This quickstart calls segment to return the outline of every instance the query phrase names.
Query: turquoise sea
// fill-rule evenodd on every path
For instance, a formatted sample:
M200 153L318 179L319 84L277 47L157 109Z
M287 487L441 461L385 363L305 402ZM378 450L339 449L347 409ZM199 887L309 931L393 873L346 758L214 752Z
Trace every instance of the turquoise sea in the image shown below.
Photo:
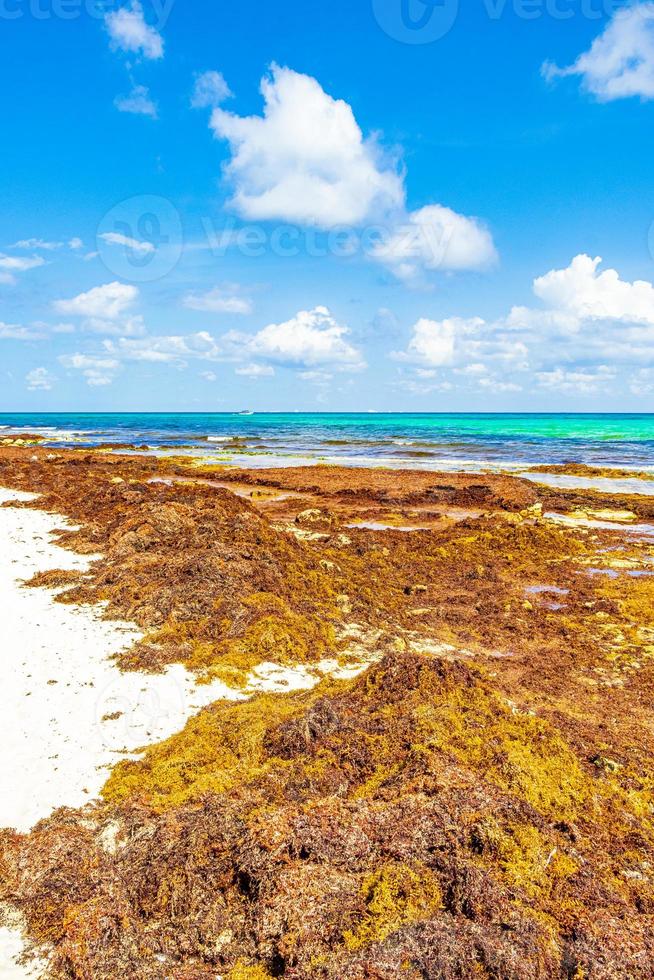
M192 413L158 414L141 413L94 414L0 414L0 438L3 431L43 434L54 448L77 443L94 446L110 443L130 444L135 450L210 455L217 462L263 466L326 462L355 465L453 469L517 469L544 463L582 462L587 464L654 470L654 414L454 414Z

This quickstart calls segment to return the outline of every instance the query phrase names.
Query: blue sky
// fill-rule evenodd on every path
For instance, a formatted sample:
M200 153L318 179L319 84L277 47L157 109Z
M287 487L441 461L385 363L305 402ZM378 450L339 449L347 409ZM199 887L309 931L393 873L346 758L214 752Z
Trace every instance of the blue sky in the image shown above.
M3 151L0 158L0 410L294 410L654 410L654 183L651 163L654 128L654 4L619 5L600 0L489 0L467 3L397 0L207 4L198 0L92 4L90 0L0 0Z

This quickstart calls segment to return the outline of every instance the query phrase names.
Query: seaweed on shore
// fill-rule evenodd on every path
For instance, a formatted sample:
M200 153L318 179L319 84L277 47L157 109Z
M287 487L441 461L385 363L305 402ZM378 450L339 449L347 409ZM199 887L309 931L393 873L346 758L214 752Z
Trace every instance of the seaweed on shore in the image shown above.
M23 839L7 834L1 843L6 882L0 897L16 902L27 917L33 938L54 945L53 977L283 976L292 978L399 977L457 978L482 976L520 980L577 976L643 978L651 976L652 883L647 868L652 857L653 827L648 808L622 791L608 774L582 766L563 739L548 725L501 702L482 673L422 655L389 655L361 679L290 698L279 697L207 709L180 735L149 751L142 762L121 764L106 787L107 804L82 818L63 810Z
M159 460L64 450L53 459L12 448L0 451L0 483L42 495L28 504L64 514L79 526L59 533L60 543L81 553L102 555L81 578L63 581L59 572L38 574L30 585L67 585L58 602L104 602L103 615L139 623L147 637L120 659L124 669L157 669L182 662L204 680L231 674L236 684L261 660L309 665L366 651L373 663L357 680L325 680L311 692L210 705L168 740L113 768L100 801L80 811L61 810L26 834L0 833L0 900L22 911L31 940L51 951L52 980L201 980L394 978L526 980L644 980L654 975L654 867L652 698L654 691L652 580L627 575L647 562L647 547L599 529L558 527L541 515L551 491L506 477L371 472L351 476L334 467L272 474L237 473L239 484L283 487L303 495L275 503L242 499L207 479L189 483L187 470ZM429 530L406 533L345 527L362 506L378 521L404 507L423 507L437 514ZM597 501L594 493L557 491L562 506ZM556 588L559 608L551 608L532 588ZM600 561L617 570L611 579L588 573ZM476 513L449 515L468 503ZM151 482L181 475L185 482Z

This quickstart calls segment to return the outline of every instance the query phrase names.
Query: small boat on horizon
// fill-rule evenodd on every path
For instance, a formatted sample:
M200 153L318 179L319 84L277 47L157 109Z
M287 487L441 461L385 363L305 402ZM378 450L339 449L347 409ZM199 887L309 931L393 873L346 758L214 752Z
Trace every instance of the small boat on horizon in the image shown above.
M243 410L235 414L242 416L250 416L254 415L254 411L250 410Z

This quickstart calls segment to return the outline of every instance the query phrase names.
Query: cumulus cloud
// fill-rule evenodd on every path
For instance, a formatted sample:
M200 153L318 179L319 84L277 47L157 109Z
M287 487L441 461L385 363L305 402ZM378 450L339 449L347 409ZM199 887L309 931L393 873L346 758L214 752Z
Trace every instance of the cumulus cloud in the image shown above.
M414 325L411 338L406 352L395 352L393 356L397 359L412 361L428 365L439 366L451 363L454 359L455 343L457 329L465 329L465 321L455 318L437 321L426 318L420 318Z
M406 348L391 355L413 373L410 390L434 390L435 384L450 380L487 392L504 393L529 388L571 395L586 396L612 390L621 370L638 365L641 373L623 379L633 393L649 393L649 366L654 363L654 286L649 281L622 279L615 269L600 270L601 259L579 254L565 268L553 269L533 281L533 292L543 305L539 308L514 305L506 316L488 321L478 317L452 317L441 320L422 318L414 325ZM435 378L431 387L425 382Z
M155 28L147 24L145 20L142 5L136 0L132 0L131 4L108 13L105 17L104 22L110 38L110 42L113 49L135 54L139 54L148 59L155 60L163 57L164 45L161 35Z
M70 299L62 299L54 302L55 311L65 314L107 320L113 320L123 315L133 304L139 295L139 291L136 286L115 281L114 282L93 288Z
M590 369L574 369L568 370L560 367L550 371L538 372L536 376L538 383L541 387L566 393L592 394L605 389L615 378L615 370L605 365L601 365L596 368Z
M422 318L413 325L411 338L405 351L393 352L391 356L396 360L415 365L417 369L429 369L448 366L456 367L460 372L470 364L478 365L473 370L481 374L479 366L484 360L511 366L514 370L525 370L528 352L526 347L520 340L505 334L499 324L489 324L480 317L452 317L441 320Z
M57 379L44 367L38 367L26 373L25 380L28 390L35 391L47 391L51 390Z
M80 352L69 355L63 355L58 358L64 368L80 371L90 387L101 387L111 384L116 373L120 368L120 363L115 358L89 355Z
M253 303L246 297L239 296L234 289L230 290L217 287L204 293L188 293L183 300L183 304L186 308L197 311L215 313L248 314L253 311Z
M136 362L171 365L181 368L186 367L189 361L214 361L220 359L221 351L213 336L205 331L187 335L131 336L122 335L103 340L100 348L90 353L82 352L60 356L59 361L65 368L81 372L89 385L93 387L108 385L112 382L117 372L122 369L126 362ZM202 375L207 380L216 380L215 374L209 370Z
M300 311L292 319L276 324L270 324L254 335L232 334L229 338L235 351L245 357L255 360L259 359L291 367L317 368L328 366L341 371L357 371L365 368L365 362L360 351L348 341L349 329L336 321L327 307L320 306L308 311Z
M314 78L275 65L261 83L264 106L263 116L241 117L217 107L211 115L211 128L216 136L229 142L232 155L225 172L235 188L231 204L244 217L250 220L283 220L327 228L342 224L359 224L384 211L404 206L403 181L393 161L386 158L374 140L365 139L349 105L328 95Z
M208 71L196 75L190 105L194 108L215 108L231 97L232 93L222 73L215 71Z
M131 91L127 95L115 97L114 104L117 109L121 112L147 116L154 119L158 118L158 109L157 105L151 97L148 88L143 85L134 85Z
M183 364L189 359L217 359L221 353L220 349L213 336L204 330L197 333L186 335L148 336L140 339L121 337L116 340L104 340L105 351L118 359L158 363L174 363Z
M373 250L372 257L388 266L398 278L406 280L416 279L422 271L456 271L487 268L497 260L497 254L491 234L478 219L464 216L442 205L430 205L408 214L405 222L392 227L388 236L383 237L378 246Z
M534 281L534 294L553 309L580 320L591 319L601 319L650 324L654 324L654 287L651 282L639 280L632 282L621 280L616 269L608 269L599 273L598 268L602 261L600 257L592 258L584 253L575 257L567 268L551 271Z
M413 212L407 212L404 174L395 155L383 150L377 138L364 135L349 104L328 95L315 78L274 65L260 85L264 100L263 115L243 117L216 107L209 122L215 135L230 144L231 156L224 173L234 189L230 204L242 217L251 220L277 220L322 229L361 228L372 222L379 232L379 241L370 254L408 284L426 272L487 268L498 256L490 233L479 219L462 215L440 204L432 204ZM217 82L218 96L222 95L222 85Z
M647 2L626 7L617 11L602 32L594 41L589 50L581 54L571 66L561 68L550 62L545 62L541 70L546 79L552 80L558 77L578 76L586 90L602 101L608 101L635 96L651 100L654 96L654 3Z

